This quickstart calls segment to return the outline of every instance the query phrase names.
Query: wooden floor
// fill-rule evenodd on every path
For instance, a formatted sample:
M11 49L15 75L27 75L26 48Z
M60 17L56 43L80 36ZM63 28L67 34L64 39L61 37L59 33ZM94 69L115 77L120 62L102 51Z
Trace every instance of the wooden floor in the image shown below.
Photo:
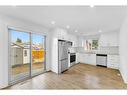
M122 79L120 75L119 77L119 72L118 70L110 69L102 67L93 66L91 65L81 64L77 64L72 67L67 71L60 75L58 75L52 72L45 73L36 77L33 78L17 84L8 88L9 89L127 89L127 85L124 84Z

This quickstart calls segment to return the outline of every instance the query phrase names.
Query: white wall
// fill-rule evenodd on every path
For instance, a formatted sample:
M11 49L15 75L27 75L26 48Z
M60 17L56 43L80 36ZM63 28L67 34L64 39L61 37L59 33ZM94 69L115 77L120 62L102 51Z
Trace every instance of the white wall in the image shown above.
M99 39L100 35L90 35L88 36L78 36L77 40L78 38L77 43L78 47L84 47L85 43L85 40L92 39Z
M4 87L8 85L8 43L7 45L8 42L8 38L7 40L8 34L8 33L4 31L6 31L6 27L2 20L0 20L0 64L1 62L0 67L0 88Z
M117 31L112 31L104 33L98 34L99 35L85 36L84 37L82 36L78 37L78 47L83 47L85 43L85 39L98 39L99 41L99 46L119 46L119 30L115 30Z
M78 47L83 47L84 42L84 38L80 36L78 36L77 39L78 43Z
M118 46L119 44L119 31L109 31L111 32L103 33L101 34L99 40L99 46Z
M47 49L46 54L47 54L46 57L47 70L50 70L50 52L51 52L49 48L50 46L49 41L50 43L50 35L48 31L48 29L47 29L42 26L35 24L25 21L13 18L12 17L0 16L0 64L1 62L0 67L0 88L6 87L8 84L8 63L9 65L8 56L9 56L8 53L8 28L6 27L11 26L17 28L15 29L20 29L25 31L38 33L44 35L46 35L46 43L47 41L46 46L47 46L46 49Z
M50 35L52 35L51 40L51 46L52 44L51 48L52 52L51 53L52 56L51 61L51 70L56 73L58 73L58 39L66 40L71 41L75 44L73 45L74 47L77 46L77 37L68 33L67 30L59 28L55 28L57 29L54 29L49 32L53 33Z
M120 44L119 47L120 45L119 49L120 59L120 71L124 80L125 83L127 83L127 17L123 24L120 31L120 41L119 39Z

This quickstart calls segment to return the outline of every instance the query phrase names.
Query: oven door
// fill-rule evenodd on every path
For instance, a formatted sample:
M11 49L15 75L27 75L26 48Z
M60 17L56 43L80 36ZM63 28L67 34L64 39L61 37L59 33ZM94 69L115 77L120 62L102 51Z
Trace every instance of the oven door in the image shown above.
M70 55L70 63L71 63L76 61L76 55Z

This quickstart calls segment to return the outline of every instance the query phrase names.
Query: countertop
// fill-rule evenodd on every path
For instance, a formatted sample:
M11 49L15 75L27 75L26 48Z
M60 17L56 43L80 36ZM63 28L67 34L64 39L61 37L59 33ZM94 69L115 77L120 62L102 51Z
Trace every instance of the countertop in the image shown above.
M75 53L79 53L92 54L101 54L114 55L120 55L117 53L113 53L109 52L111 53L107 52L108 53L104 52L87 52L83 51L85 52L77 52Z

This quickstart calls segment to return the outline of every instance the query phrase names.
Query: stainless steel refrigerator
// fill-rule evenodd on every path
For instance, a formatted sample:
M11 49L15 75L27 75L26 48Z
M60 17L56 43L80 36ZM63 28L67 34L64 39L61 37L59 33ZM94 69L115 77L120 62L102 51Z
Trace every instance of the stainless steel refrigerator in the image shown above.
M66 70L68 69L68 47L70 46L68 42L63 40L59 40L58 43L58 60L59 66L58 64L59 68L58 70L60 70L57 72L61 73Z

